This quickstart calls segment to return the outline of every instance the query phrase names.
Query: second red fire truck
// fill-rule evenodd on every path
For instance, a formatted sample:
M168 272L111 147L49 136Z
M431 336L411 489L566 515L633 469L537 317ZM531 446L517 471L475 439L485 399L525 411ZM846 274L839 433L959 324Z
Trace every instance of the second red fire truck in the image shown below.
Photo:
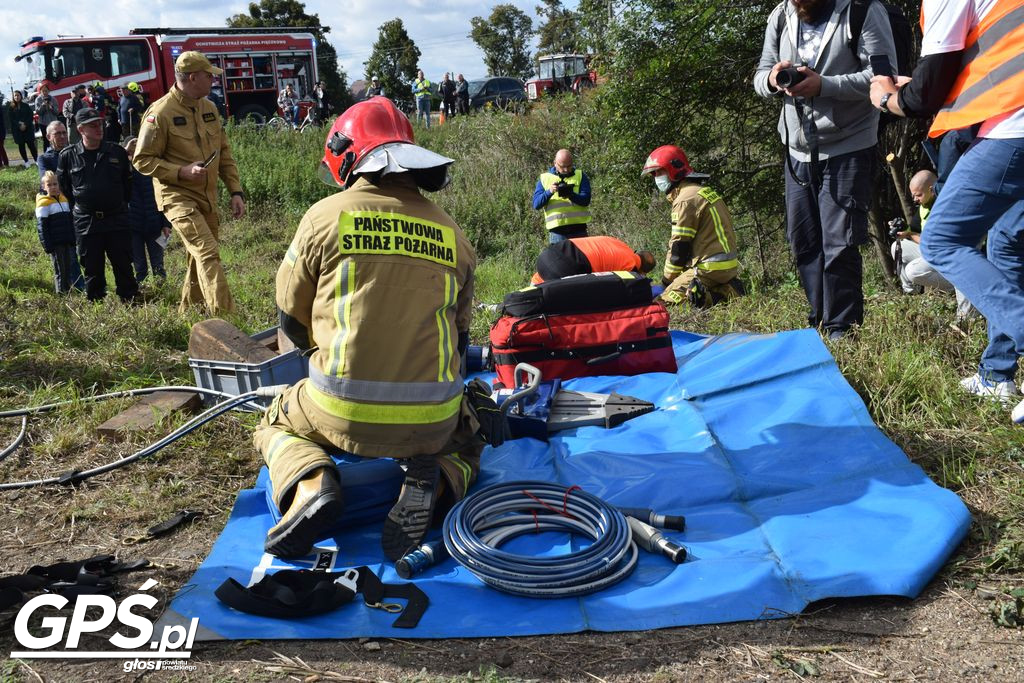
M303 101L302 114L312 105L314 85L317 81L316 38L299 28L139 28L131 30L127 36L86 38L66 37L51 39L35 37L23 43L17 60L28 66L28 81L25 87L31 96L44 83L60 106L78 84L101 83L109 94L116 97L119 89L134 81L140 85L149 103L166 94L174 80L173 64L182 51L198 50L224 71L215 84L214 99L219 89L227 114L237 119L263 123L276 114L278 94L290 83Z

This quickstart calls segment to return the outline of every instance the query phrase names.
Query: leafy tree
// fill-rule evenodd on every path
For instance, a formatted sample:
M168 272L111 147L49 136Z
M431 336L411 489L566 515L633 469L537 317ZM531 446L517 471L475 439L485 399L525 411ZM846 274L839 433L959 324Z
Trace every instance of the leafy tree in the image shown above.
M599 89L599 106L609 113L609 126L604 132L622 160L621 182L636 182L634 174L648 152L661 144L678 144L686 151L696 169L713 174L712 183L723 192L735 217L740 239L757 245L763 264L765 255L781 251L783 205L782 176L783 145L777 132L780 99L756 97L751 85L751 74L759 59L768 15L780 0L698 0L683 3L672 0L615 0L614 21L608 23L598 70L613 87ZM889 272L892 266L883 221L900 214L901 206L894 185L906 186L905 177L919 166L919 124L902 121L887 128L879 145L880 167L889 170L894 182L876 179L870 231L882 266ZM583 27L597 26L601 4L607 19L608 4L600 0L580 0L580 11ZM913 0L893 0L909 18L917 15ZM887 164L883 157L890 151L895 159Z
M599 71L612 87L599 88L600 106L610 114L607 134L622 160L621 174L623 183L652 183L636 176L648 152L663 144L681 145L696 169L712 174L712 185L725 196L742 241L760 246L769 234L780 240L779 222L782 210L781 144L775 129L779 112L777 101L758 98L751 87L751 73L760 56L767 16L779 0L701 0L683 3L666 0L622 0L616 5L621 10L607 30L608 51L601 56ZM777 243L770 252L785 249Z
M580 49L581 42L578 15L562 6L561 0L542 0L543 5L535 8L537 14L545 20L538 28L538 54L573 53Z
M365 63L367 81L373 76L377 76L386 95L396 102L407 107L412 107L412 96L410 84L414 80L421 52L409 36L400 17L381 24L379 28L378 36L369 59Z
M579 35L577 49L583 51L587 51L600 57L612 52L611 28L618 6L624 4L619 0L579 0L576 15Z
M500 4L495 6L489 18L475 17L471 19L472 30L469 36L484 52L484 61L490 75L504 75L526 78L532 71L532 62L528 44L533 32L531 18L512 4Z
M229 17L226 22L228 27L309 27L316 40L317 69L320 80L324 82L330 103L337 114L345 110L352 102L347 83L347 75L339 66L335 48L325 38L331 27L322 26L318 14L307 15L304 3L294 0L261 0L248 5L248 14L240 13Z

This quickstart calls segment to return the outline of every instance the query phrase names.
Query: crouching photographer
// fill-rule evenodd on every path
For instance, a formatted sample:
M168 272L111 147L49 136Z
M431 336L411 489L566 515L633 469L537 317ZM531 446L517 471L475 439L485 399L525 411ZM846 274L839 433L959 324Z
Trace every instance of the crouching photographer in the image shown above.
M910 194L919 211L920 223L919 232L907 227L907 221L900 217L889 221L889 236L893 241L891 249L903 293L912 294L922 293L925 288L931 288L946 292L955 292L957 301L956 325L963 325L967 319L975 315L976 311L971 304L959 290L955 290L952 284L922 257L920 245L921 238L936 197L936 174L929 170L921 170L914 175L909 184Z

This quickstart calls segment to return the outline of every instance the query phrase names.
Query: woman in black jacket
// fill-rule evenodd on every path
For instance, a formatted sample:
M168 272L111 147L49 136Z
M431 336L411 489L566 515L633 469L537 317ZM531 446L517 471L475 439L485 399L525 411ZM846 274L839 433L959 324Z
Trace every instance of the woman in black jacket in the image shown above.
M18 146L24 164L28 166L28 158L26 154L26 146L30 152L34 163L37 157L37 149L35 141L35 132L32 109L24 102L21 91L15 90L9 108L9 112L13 139Z
M4 143L6 135L5 117L4 112L0 108L0 167L5 167L9 166L9 160L6 152ZM0 104L2 104L3 95L0 95Z

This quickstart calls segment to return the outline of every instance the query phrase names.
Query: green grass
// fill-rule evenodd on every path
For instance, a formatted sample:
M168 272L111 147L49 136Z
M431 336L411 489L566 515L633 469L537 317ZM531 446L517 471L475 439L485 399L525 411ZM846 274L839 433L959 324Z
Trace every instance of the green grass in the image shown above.
M830 345L837 362L881 429L937 482L956 491L975 513L970 540L952 566L955 572L1007 576L1024 571L1024 429L1010 425L1007 408L963 395L956 382L973 371L986 341L984 326L976 321L967 337L949 327L955 303L946 295L902 296L883 278L872 251L865 249L867 318L858 338ZM0 171L0 346L0 407L12 408L124 388L193 382L186 355L189 327L203 317L200 312L177 313L184 259L180 243L174 236L167 254L168 283L146 283L144 307L124 307L112 295L102 304L89 304L82 296L59 297L52 293L50 264L37 243L33 218L34 169ZM618 183L602 139L561 123L572 118L556 107L534 110L526 117L481 114L417 133L422 144L456 159L451 187L433 196L466 230L481 256L475 295L483 303L498 303L504 294L525 284L545 238L539 214L529 207L534 183L559 146L581 144L579 164L592 175L594 198L592 232L622 236L638 247L662 253L667 232L668 204L643 185ZM12 510L15 522L64 528L78 520L84 541L132 532L191 505L225 515L237 490L250 482L261 460L250 443L254 415L219 419L216 428L199 430L151 460L70 493L41 491L42 512L22 496ZM274 325L274 274L304 209L332 191L315 179L324 141L319 136L232 129L233 146L250 199L249 214L241 221L224 220L222 255L239 311L229 320L250 333ZM735 216L752 295L706 312L673 312L674 327L712 334L736 331L772 332L804 326L805 302L779 231L763 239L759 259L745 213ZM0 466L0 479L46 476L107 461L149 441L146 434L120 445L97 441L92 428L125 405L118 403L82 404L33 420L26 446ZM479 313L471 329L475 342L484 342L492 313ZM17 431L13 420L0 422L0 444L6 444Z

